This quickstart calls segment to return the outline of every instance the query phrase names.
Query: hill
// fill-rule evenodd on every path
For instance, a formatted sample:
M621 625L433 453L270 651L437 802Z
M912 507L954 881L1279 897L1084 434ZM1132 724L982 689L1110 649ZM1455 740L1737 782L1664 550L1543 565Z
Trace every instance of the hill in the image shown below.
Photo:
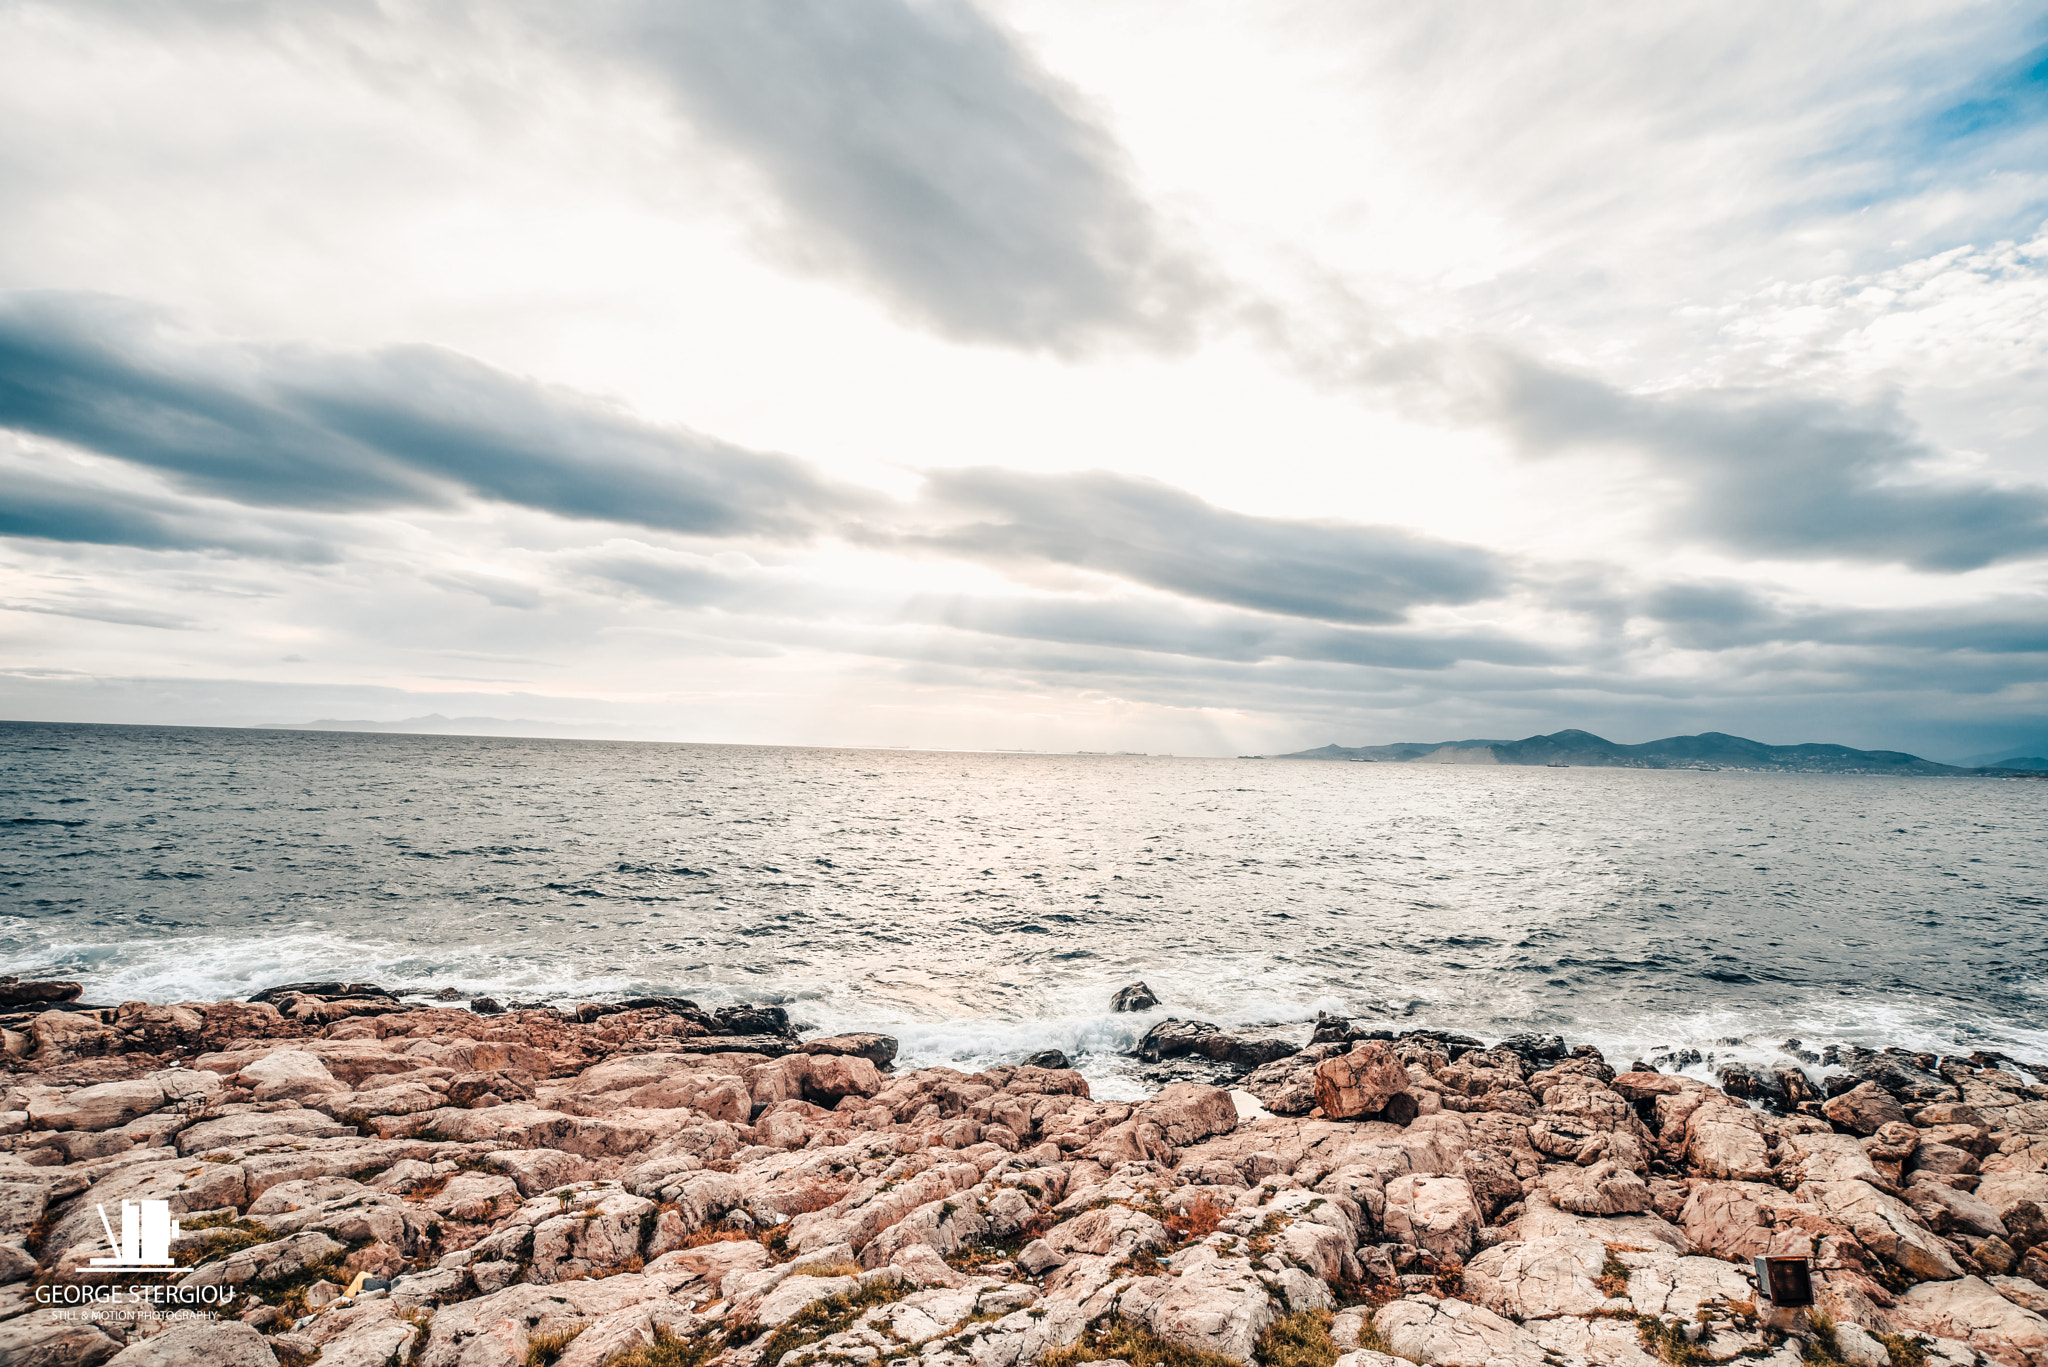
M1974 775L2044 777L2041 760L2019 759L1998 767L1968 768L1943 764L1906 753L1813 743L1775 746L1720 732L1666 738L1636 745L1619 744L1585 731L1573 729L1511 741L1477 740L1347 747L1334 744L1274 758L1441 764L1744 770L1945 776Z

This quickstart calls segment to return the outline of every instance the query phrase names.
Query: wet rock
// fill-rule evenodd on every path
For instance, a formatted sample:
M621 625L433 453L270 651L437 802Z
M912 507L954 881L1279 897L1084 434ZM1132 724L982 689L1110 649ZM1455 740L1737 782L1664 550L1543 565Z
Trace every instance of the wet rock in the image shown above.
M482 996L471 999L468 1005L470 1011L478 1015L492 1016L504 1014L506 1009L501 1003L494 998L486 996Z
M788 1012L784 1007L769 1005L733 1005L715 1009L711 1014L719 1034L735 1036L767 1036L793 1038Z
M1562 1037L1552 1034L1532 1034L1515 1035L1501 1041L1494 1048L1518 1055L1530 1064L1539 1068L1564 1058L1566 1054L1566 1044Z
M1932 1056L1912 1054L1899 1050L1874 1051L1851 1045L1835 1045L1823 1051L1822 1062L1842 1066L1846 1072L1828 1080L1827 1089L1832 1096L1865 1082L1873 1083L1909 1107L1962 1099L1957 1088L1934 1071Z
M899 1045L896 1038L876 1033L849 1033L808 1040L801 1046L803 1052L809 1054L846 1055L864 1058L880 1069L890 1068L897 1054Z
M19 1007L78 1000L82 993L82 986L77 981L35 980L25 981L12 976L0 978L0 1008Z
M1122 1013L1142 1012L1157 1007L1160 1003L1156 995L1143 981L1119 989L1112 997L1110 1006L1111 1012Z
M247 1000L250 1004L273 1004L299 996L306 996L329 1000L356 998L392 999L392 993L374 984L326 981L288 984L276 986L251 995Z
M1025 1066L1049 1069L1067 1069L1072 1066L1071 1062L1062 1051L1055 1049L1048 1049L1030 1055L1023 1061Z
M1220 1033L1218 1027L1211 1023L1168 1018L1154 1024L1139 1041L1134 1051L1139 1057L1149 1062L1184 1056L1193 1052L1202 1039Z

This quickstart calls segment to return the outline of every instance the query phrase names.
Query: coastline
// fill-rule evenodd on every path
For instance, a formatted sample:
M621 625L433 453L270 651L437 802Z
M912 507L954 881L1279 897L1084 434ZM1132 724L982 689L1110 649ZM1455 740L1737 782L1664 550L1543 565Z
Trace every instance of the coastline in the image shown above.
M201 1349L222 1361L631 1367L673 1360L742 1367L909 1361L1003 1367L1200 1352L1277 1362L1282 1338L1315 1361L1570 1364L1700 1361L2038 1363L2048 1341L2048 1064L1984 1053L1949 1057L1838 1046L1824 1069L1731 1068L1718 1085L1536 1034L1497 1041L1324 1018L1308 1044L1167 1018L1144 1035L1160 1090L1143 1100L1101 1100L1062 1057L981 1070L894 1067L897 1041L872 1033L801 1039L780 1007L699 1008L678 998L526 1010L400 1003L367 984L304 984L246 1001L77 1009L77 984L7 984L0 1127L0 1359L131 1366ZM170 1318L96 1304L91 1259L107 1256L97 1208L162 1200L181 1225L177 1271L132 1273ZM1814 1314L1758 1302L1748 1261L1759 1253L1813 1258Z

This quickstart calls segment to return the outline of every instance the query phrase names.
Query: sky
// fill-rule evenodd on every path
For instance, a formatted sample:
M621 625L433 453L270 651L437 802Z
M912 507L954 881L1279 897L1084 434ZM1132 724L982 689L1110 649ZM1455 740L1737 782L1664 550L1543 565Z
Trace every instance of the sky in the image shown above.
M1232 754L1583 729L1628 742L1706 730L1980 759L2048 751L2048 7L2013 3L1214 4L1136 0L492 0L0 0L0 718L215 725L454 718L453 729L720 742Z

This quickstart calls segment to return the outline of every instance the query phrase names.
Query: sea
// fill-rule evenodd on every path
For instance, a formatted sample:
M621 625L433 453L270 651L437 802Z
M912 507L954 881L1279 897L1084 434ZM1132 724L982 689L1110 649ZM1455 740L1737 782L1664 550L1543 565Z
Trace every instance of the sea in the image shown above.
M0 722L0 973L80 979L88 1002L215 1000L290 982L341 978L402 992L564 1005L648 995L784 1004L808 1031L878 1030L899 1038L902 1063L977 1068L1053 1047L1070 1055L1102 1097L1138 1097L1155 1085L1129 1051L1165 1015L1307 1035L1320 1011L1391 1029L1454 1029L1486 1040L1537 1030L1596 1045L1615 1063L1660 1059L1703 1077L1725 1062L1783 1063L1836 1042L2048 1058L2048 784L2015 781L1716 771L1441 766L1158 756L872 750ZM1158 1010L1117 1015L1110 995L1141 980L1158 995Z

